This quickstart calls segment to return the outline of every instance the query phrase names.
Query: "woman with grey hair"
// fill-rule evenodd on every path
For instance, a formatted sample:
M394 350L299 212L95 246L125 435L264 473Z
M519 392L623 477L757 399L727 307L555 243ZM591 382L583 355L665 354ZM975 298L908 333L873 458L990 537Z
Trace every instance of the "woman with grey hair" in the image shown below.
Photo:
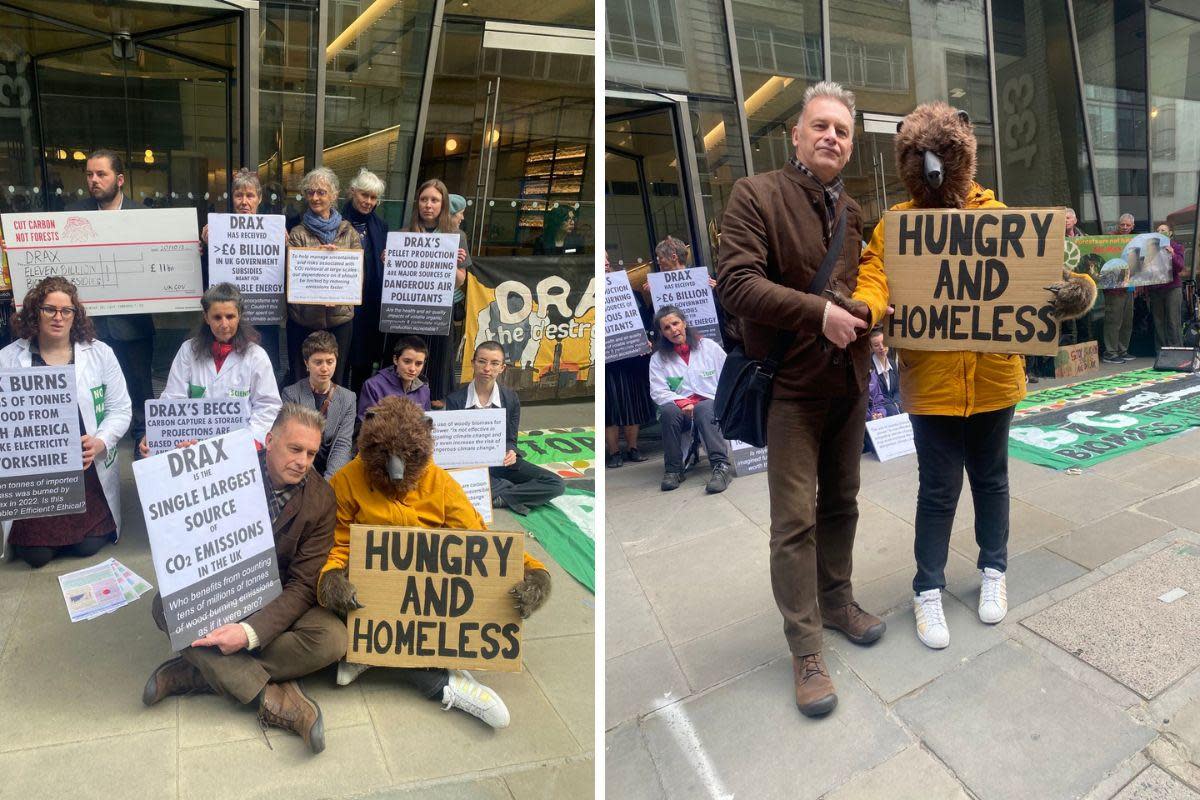
M689 248L683 241L675 237L668 235L655 247L655 254L658 264L659 271L667 271L687 269L687 262L689 254ZM709 276L709 287L715 290L716 280Z
M360 236L364 257L363 304L357 309L354 317L351 350L349 388L357 394L366 380L373 374L375 364L383 365L385 338L379 330L383 275L383 258L388 232L387 224L375 213L380 199L386 188L383 180L363 166L350 182L348 198L342 207L341 214Z
M340 185L336 175L330 168L318 167L307 173L301 181L301 190L307 205L300 224L290 229L288 237L288 247L362 250L361 236L336 208ZM349 356L355 310L354 305L314 304L289 304L287 330L290 384L303 377L301 347L308 335L317 330L328 330L338 342L339 356L333 382L342 386Z

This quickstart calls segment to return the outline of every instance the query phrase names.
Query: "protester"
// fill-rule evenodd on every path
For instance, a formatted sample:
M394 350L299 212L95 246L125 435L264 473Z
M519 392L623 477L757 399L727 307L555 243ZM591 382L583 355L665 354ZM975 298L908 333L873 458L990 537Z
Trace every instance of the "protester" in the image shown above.
M695 427L704 445L712 472L706 487L708 493L723 493L732 480L727 443L716 424L713 401L726 354L715 341L702 337L698 330L688 324L685 313L676 306L666 305L657 310L652 322L655 338L655 349L649 364L650 395L660 414L664 452L664 476L661 483L662 492L677 489L685 478L684 463L686 446L682 435Z
M328 480L352 458L356 398L353 392L332 382L337 362L337 341L328 331L316 331L308 336L302 345L302 355L308 373L306 377L287 387L282 392L283 403L293 403L318 411L325 420L320 447L314 462L314 469Z
M359 524L486 531L485 523L458 483L446 471L432 463L433 441L428 417L415 404L389 396L370 409L360 431L358 455L330 481L337 498L337 523L333 544L317 585L317 602L343 617L360 606L348 573L350 525ZM467 672L434 668L430 669L398 669L394 672L427 698L444 704L444 709L459 708L497 729L509 726L508 708L494 691L478 682ZM543 605L552 587L548 570L525 551L523 579L510 590L510 596L523 619ZM341 661L338 668L337 684L346 686L368 667Z
M859 464L865 428L869 353L865 322L819 295L808 292L844 214L844 242L827 285L845 293L854 285L862 236L862 213L857 203L846 194L840 175L853 150L854 95L833 82L821 82L806 89L799 120L791 132L795 155L790 166L736 181L724 212L718 270L718 293L725 308L740 319L747 356L765 359L783 333L794 332L797 338L776 372L767 425L771 517L770 556L772 585L793 660L795 700L802 714L813 716L831 713L838 700L822 656L822 625L836 629L860 645L873 642L883 634L886 625L855 603L851 581L852 556L858 513Z
M902 413L898 372L894 362L884 341L884 333L881 327L872 328L870 335L871 359L871 368L870 380L875 383L879 391L881 407L884 416L891 416Z
M528 513L531 507L544 504L563 494L565 485L559 476L529 462L517 452L517 440L520 427L520 402L516 392L499 384L498 380L506 368L502 346L496 341L485 341L475 348L472 361L474 376L471 382L453 392L446 399L447 410L502 408L506 410L506 453L503 465L488 467L494 507L506 507L515 513L523 515Z
M640 426L652 423L655 417L655 408L649 393L649 354L610 362L606 365L605 382L605 424L606 468L619 468L624 461L639 463L649 460L638 448L638 438ZM652 321L647 306L637 292L633 294L644 329L651 329ZM606 272L613 271L606 251L604 262ZM627 447L623 454L620 448L620 438L623 434Z
M1082 231L1078 226L1078 218L1074 209L1066 207L1064 216L1065 228L1065 234L1066 238L1076 238L1084 235Z
M241 293L231 283L219 283L209 288L202 297L203 317L194 337L184 342L173 360L165 388L159 399L232 398L246 397L249 403L250 421L249 429L257 442L263 442L280 408L281 400L272 368L265 351L257 344L258 334L252 325L241 321L243 302ZM139 446L143 458L151 453L144 437Z
M668 271L688 269L688 247L683 241L672 236L668 236L656 245L655 253L659 271ZM717 284L716 279L710 276L708 280L710 288L715 289Z
M298 734L314 754L325 748L323 715L317 703L306 694L297 680L341 659L347 648L346 626L334 614L316 605L317 579L333 544L336 504L333 491L312 466L321 444L324 419L317 411L288 403L279 410L259 457L263 486L270 515L282 593L242 621L221 625L155 669L145 685L142 700L148 707L172 695L216 692L245 705L257 703L259 722ZM161 596L155 595L151 615L160 629L167 632Z
M366 381L359 396L357 419L361 423L367 411L385 397L392 396L405 397L426 411L431 410L429 386L420 379L428 354L428 347L421 338L414 336L405 336L398 339L393 347L392 366L381 367L378 373Z
M1183 244L1173 239L1173 231L1166 222L1156 225L1156 232L1167 237L1170 242L1171 262L1171 280L1166 283L1148 287L1147 295L1153 320L1156 348L1182 346L1182 274L1185 268L1184 251Z
M564 205L557 205L545 213L543 232L535 241L533 251L534 255L548 255L579 254L584 252L584 239L575 230L576 219L574 210Z
M386 189L384 181L364 167L352 179L349 186L349 196L341 209L341 215L359 235L364 253L362 305L355 310L353 326L349 388L357 394L377 363L381 364L384 357L384 338L379 327L383 287L384 256L388 231L386 223L377 214L379 199Z
M20 310L10 320L16 340L0 350L0 369L74 365L84 474L85 510L77 514L16 520L3 523L15 556L38 569L57 556L93 557L106 543L117 541L121 527L120 473L116 448L130 425L131 405L122 371L111 347L96 339L94 329L73 283L62 277L45 277L26 293Z
M1088 340L1089 321L1087 317L1064 322L1061 329L1060 344L1069 345L1083 342ZM1064 216L1064 234L1066 238L1076 238L1084 235L1082 231L1078 226L1078 220L1075 210L1071 208L1066 208Z
M461 358L461 351L466 313L466 283L468 272L474 264L470 254L470 243L462 227L468 202L462 195L451 193L449 197L452 225L460 235L460 249L465 257L457 265L453 301L451 334L444 374L447 386L456 385L455 370Z
M334 206L340 189L337 175L329 168L319 167L307 173L301 181L301 190L308 203L301 222L289 231L288 247L362 250L362 239L349 220L344 219ZM288 308L287 337L290 375L293 382L300 378L303 341L315 330L328 330L338 342L337 370L332 381L342 386L349 359L355 309L354 305L310 304L289 303Z
M1104 319L1103 334L1104 353L1101 359L1104 363L1120 364L1135 360L1128 352L1133 326L1135 287L1129 287L1104 290ZM1133 235L1135 222L1133 214L1125 213L1120 216L1118 226L1111 233L1122 235Z

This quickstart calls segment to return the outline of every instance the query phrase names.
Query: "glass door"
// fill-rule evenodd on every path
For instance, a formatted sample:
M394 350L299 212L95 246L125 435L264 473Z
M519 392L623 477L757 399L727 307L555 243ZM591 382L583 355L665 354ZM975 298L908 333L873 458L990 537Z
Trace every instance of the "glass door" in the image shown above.
M896 169L894 148L896 128L902 117L864 113L856 123L854 152L843 173L846 190L860 205L863 211L863 237L868 242L875 226L891 206L908 199L908 193Z

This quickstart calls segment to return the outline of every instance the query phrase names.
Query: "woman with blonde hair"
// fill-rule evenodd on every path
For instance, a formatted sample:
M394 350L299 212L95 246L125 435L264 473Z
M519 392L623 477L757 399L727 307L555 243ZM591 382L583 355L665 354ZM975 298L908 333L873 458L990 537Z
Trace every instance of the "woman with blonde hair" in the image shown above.
M363 167L350 182L348 196L341 209L342 217L351 224L360 237L364 254L362 305L356 311L353 323L349 388L357 394L376 366L386 366L384 354L385 337L379 330L383 283L384 257L388 233L387 225L377 212L379 202L386 189L385 183L379 176Z

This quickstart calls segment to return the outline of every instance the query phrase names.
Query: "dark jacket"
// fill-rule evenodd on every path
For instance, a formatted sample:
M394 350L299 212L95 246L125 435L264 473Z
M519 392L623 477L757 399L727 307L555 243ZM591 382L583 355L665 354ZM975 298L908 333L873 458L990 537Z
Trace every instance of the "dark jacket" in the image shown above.
M901 402L898 371L893 360L889 354L886 386L881 376L877 382L882 402L887 415L891 416L901 412ZM870 372L872 376L877 375L873 355L871 355L868 362Z
M92 317L97 337L104 341L129 341L152 337L155 330L151 315L147 314L121 314ZM96 211L101 210L96 199L89 195L70 205L67 210L76 211ZM135 209L128 197L122 196L121 211Z
M717 293L721 305L739 321L745 349L750 358L766 358L781 330L787 328L798 334L776 376L773 396L783 399L857 396L866 390L869 370L869 343L865 333L843 350L834 347L820 334L826 298L805 291L818 271L827 248L823 238L825 206L821 184L791 166L736 181L726 206L722 223ZM843 248L827 286L849 297L856 286L862 238L861 208L843 191L836 211L847 213Z
M313 465L314 469L328 479L352 459L356 397L353 392L335 384L330 399L320 448ZM281 393L282 401L286 403L296 403L319 411L308 378L304 378L283 389Z
M382 297L383 267L383 254L385 250L388 232L386 224L374 211L368 215L362 215L354 209L352 201L346 200L341 210L342 217L358 231L359 224L364 225L364 231L359 233L364 254L362 306L357 307L354 318L353 335L355 346L351 361L358 363L372 363L375 348L369 346L373 339L383 340L379 330L379 321Z
M520 427L520 403L517 392L502 385L500 387L501 405L506 411L506 449L514 451L520 456L520 452L517 448L517 440ZM462 410L466 408L467 398L467 386L465 385L448 394L445 401L447 410Z
M407 398L427 412L431 409L430 387L418 378L415 387L410 391L404 388L402 380L393 365L386 365L364 383L359 397L357 418L360 422L364 419L366 411L385 397L394 396Z

